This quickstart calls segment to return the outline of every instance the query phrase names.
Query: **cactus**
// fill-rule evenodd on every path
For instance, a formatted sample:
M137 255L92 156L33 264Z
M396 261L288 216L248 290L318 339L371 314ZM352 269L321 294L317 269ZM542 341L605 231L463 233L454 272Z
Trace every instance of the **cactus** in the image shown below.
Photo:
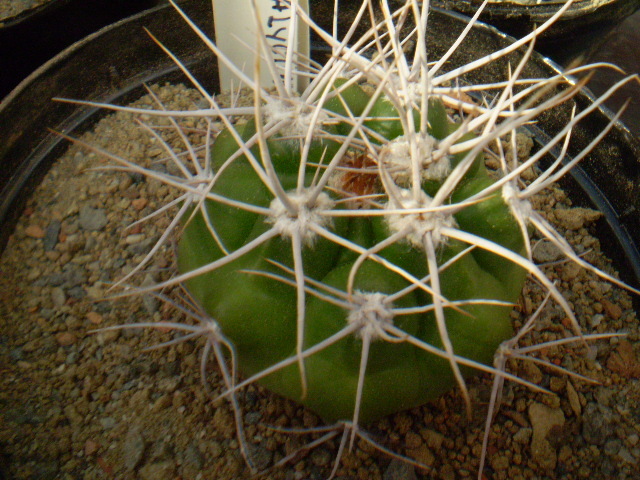
M227 384L224 395L233 401L241 446L246 450L235 392L254 382L303 404L353 436L364 435L360 426L393 412L416 407L457 386L471 409L465 379L477 371L489 372L496 378L488 424L504 379L539 388L506 372L506 358L533 355L535 347L519 354L517 343L535 321L536 315L514 336L509 313L530 274L565 312L576 334L570 342L603 337L583 335L571 307L531 257L530 233L534 230L555 244L568 259L623 287L622 282L586 263L529 204L529 198L564 175L607 132L611 125L565 167L561 163L574 126L630 78L621 81L585 110L574 114L558 134L520 165L517 160L517 131L542 114L571 99L584 84L568 82L565 74L546 79L527 79L521 75L532 53L532 40L562 14L571 1L531 34L512 45L445 73L442 69L459 42L434 63L427 62L426 44L428 1L406 0L394 11L383 1L376 18L372 0L364 0L353 25L370 15L373 25L355 39L352 28L342 40L318 27L292 0L290 10L332 48L332 58L322 67L306 59L289 59L312 79L303 93L292 92L291 65L285 66L283 79L274 64L275 91L263 89L258 76L237 75L253 91L253 107L223 107L194 80L210 107L199 111L179 112L111 108L167 117L196 116L219 119L225 126L212 143L206 142L204 160L187 144L188 163L167 147L180 175L159 172L111 155L121 168L156 178L178 189L181 208L158 244L122 283L140 271L173 230L181 230L177 253L178 275L157 285L135 288L143 295L182 283L206 313L197 317L201 325L161 324L208 338L202 362L213 348ZM461 76L523 47L529 45L504 81L478 85L462 83ZM554 147L563 145L561 157L528 186L519 177ZM485 155L499 159L500 170L490 173L485 166ZM223 55L192 22L194 29L218 56ZM265 58L271 58L265 42L258 38ZM581 67L567 73L578 73L595 67ZM505 140L511 152L503 151L501 140Z
M499 194L465 205L467 199L494 183L485 170L482 154L474 155L468 170L451 190L441 208L433 209L430 204L451 170L464 161L468 151L444 156L437 148L461 127L449 121L441 100L428 102L426 130L417 125L416 143L406 135L400 120L377 120L400 116L386 96L374 100L354 83L340 93L344 104L335 97L322 107L327 118L359 117L370 104L363 143L370 143L368 150L355 144L337 158L343 139L339 132L351 130L347 120L320 127L323 131L310 139L308 153L302 158L303 142L278 133L267 138L262 148L228 161L240 148L237 141L248 142L256 133L255 120L237 127L238 140L227 130L219 134L211 150L212 169L219 173L209 193L223 200L209 200L186 225L179 244L178 261L180 271L209 270L186 281L188 289L235 345L236 357L242 375L252 376L292 357L297 361L261 378L260 382L275 392L305 404L328 421L347 420L357 415L364 423L396 411L417 406L452 388L463 372L452 371L446 352L489 364L499 344L513 335L509 313L522 288L526 270L495 253L469 248L469 243L446 236L447 229L459 229L467 235L477 236L521 255L525 249L518 225ZM411 183L410 148L434 151L421 158L423 171L416 190ZM270 177L264 184L259 172L268 157ZM475 141L473 133L461 136L455 144ZM441 350L440 355L422 349L421 342ZM340 81L333 88L337 93L346 81ZM323 158L331 167L321 171ZM331 338L331 346L317 347ZM407 209L422 210L406 215ZM338 111L342 105L349 115Z

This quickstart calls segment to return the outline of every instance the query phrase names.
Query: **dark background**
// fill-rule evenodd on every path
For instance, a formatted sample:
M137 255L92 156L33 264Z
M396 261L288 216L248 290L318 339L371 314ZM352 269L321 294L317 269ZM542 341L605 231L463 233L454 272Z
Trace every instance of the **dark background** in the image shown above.
M7 20L5 24L0 26L0 101L21 81L41 65L75 42L107 25L144 10L166 2L166 0L54 0L39 7Z

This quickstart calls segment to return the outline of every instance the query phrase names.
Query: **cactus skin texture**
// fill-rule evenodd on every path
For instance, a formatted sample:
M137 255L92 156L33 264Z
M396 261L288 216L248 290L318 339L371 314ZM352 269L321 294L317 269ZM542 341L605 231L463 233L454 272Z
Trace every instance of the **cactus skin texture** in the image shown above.
M188 290L234 344L239 371L249 377L296 354L298 294L294 281L282 282L283 266L295 270L291 237L276 235L232 261L187 281ZM449 302L475 300L497 300L505 303L472 302L456 307L444 304L446 327L456 355L490 365L498 346L513 335L510 317L511 306L519 297L526 273L522 267L486 250L476 248L454 258L470 246L452 238L436 246L438 265L455 259L438 274L442 296ZM359 412L360 422L369 422L391 413L418 406L453 388L456 383L449 361L406 342L376 338L370 343ZM354 412L363 346L362 337L355 332L308 356L304 362L308 390L303 394L299 364L293 362L261 379L260 383L272 391L306 405L327 421L351 420ZM408 334L442 350L443 345L431 304L433 298L425 289L409 288L411 284L404 272L417 279L430 278L425 248L407 238L401 238L375 253L383 261L366 258L357 266L351 290L353 298L363 293L389 295L408 289L406 293L395 297L390 311L423 307L422 311L390 316L386 320ZM180 272L189 272L226 256L219 243L232 253L269 231L273 224L265 215L207 199L208 226L200 210L189 219L179 243L178 260ZM211 193L242 203L269 208L274 198L245 156L226 162L240 147L229 131L220 133L212 148L212 167L218 174ZM500 194L495 194L479 202L460 207L453 216L456 227L521 254L524 248L522 233ZM347 293L349 276L360 254L318 234L304 240L301 250L305 278ZM379 214L379 207L361 202L358 215L332 216L325 229L367 250L394 235L387 216ZM345 196L379 194L378 202L389 200L381 184L380 169L356 148L348 157L356 167L342 172L338 188L324 188L335 210L350 208ZM339 332L348 323L349 309L309 294L304 299L304 350L308 349ZM300 142L274 134L266 142L279 183L287 193L296 189L300 164ZM404 134L392 104L382 96L374 103L365 122L374 144L385 147L379 134L389 142ZM352 126L333 122L322 127L328 134L314 141L307 159L305 185L312 185L318 164L331 158ZM484 165L483 154L479 154L449 197L448 204L458 204L493 183ZM324 103L325 111L344 115L347 107L354 118L361 114L370 97L356 84ZM430 99L428 114L429 134L438 142L460 127L450 121L440 100ZM245 142L256 133L255 120L235 126ZM444 180L428 179L422 183L423 192L433 197ZM464 151L448 158L452 169L465 155ZM460 367L465 378L473 373L472 368ZM260 160L260 149L254 145L251 152ZM219 235L218 241L211 235L211 228ZM461 141L474 137L469 133Z

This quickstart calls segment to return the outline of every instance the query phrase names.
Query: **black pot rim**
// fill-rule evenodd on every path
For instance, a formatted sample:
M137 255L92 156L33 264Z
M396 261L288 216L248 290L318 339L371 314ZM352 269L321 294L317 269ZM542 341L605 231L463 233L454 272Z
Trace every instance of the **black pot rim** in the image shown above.
M20 214L22 204L53 161L67 146L66 141L49 129L65 133L88 130L104 112L90 107L50 101L53 96L108 102L126 103L141 95L134 90L143 83L181 78L176 68L150 39L141 35L143 27L162 33L161 40L188 65L193 66L196 77L205 78L215 91L217 79L212 79L210 73L215 66L209 52L203 52L193 34L169 5L162 5L111 25L76 43L42 66L11 92L0 105L0 226L0 253L4 247L15 222ZM587 160L572 174L581 196L604 213L609 235L615 240L615 246L606 252L613 257L627 282L640 284L640 203L640 184L639 173L640 142L618 121L602 146L617 152L620 157L617 162L606 165L610 177L602 178L601 162ZM180 6L207 31L213 33L207 2L185 1ZM601 107L585 127L585 134L599 131L612 119L612 113ZM496 42L513 42L513 38L488 25L479 22L476 30ZM552 75L562 71L553 61L535 54L536 67ZM464 15L434 8L434 13L455 22L467 22ZM95 45L128 39L115 56L106 48ZM596 98L586 89L575 101L584 106L593 102ZM631 185L629 192L622 192L614 183L625 181ZM88 77L79 77L78 71L86 71L88 65L96 70ZM541 142L553 133L542 130L538 134ZM133 53L135 48L142 49L144 57ZM100 88L105 82L108 78L108 88ZM76 84L71 84L75 74Z
M47 13L62 7L73 0L51 0L35 7L29 8L11 17L7 17L0 26L0 29L12 29L36 17L47 14Z

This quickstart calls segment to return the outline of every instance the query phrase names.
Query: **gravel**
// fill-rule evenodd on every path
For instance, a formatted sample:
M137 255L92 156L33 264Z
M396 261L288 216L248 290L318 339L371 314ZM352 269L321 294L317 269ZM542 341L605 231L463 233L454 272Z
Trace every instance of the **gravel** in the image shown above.
M178 338L169 330L128 329L91 333L97 328L143 321L188 321L168 303L136 297L99 302L114 281L132 271L172 219L163 215L125 229L173 198L171 191L154 181L89 168L104 164L96 154L72 146L50 171L29 202L0 260L0 455L11 478L106 479L249 478L236 438L232 409L224 402L214 403L205 390L198 372L202 342L190 341L155 350L144 349ZM537 393L519 385L506 383L501 408L490 431L486 479L637 479L640 464L640 393L639 327L629 295L575 266L554 262L544 267L575 308L581 327L588 333L621 332L628 336L595 341L587 352L580 344L546 349L540 356L555 366L563 366L599 382L595 384L566 376L549 367L510 362L509 370L551 390L551 394ZM476 478L492 379L482 375L468 383L474 406L472 419L466 419L463 398L455 390L422 407L392 415L368 427L368 433L386 447L432 466L428 472L393 460L361 440L344 456L335 476L341 479L399 479L430 478L448 480ZM246 434L261 468L270 466L322 434L285 433L282 429L310 429L321 425L320 419L301 407L252 385L240 396ZM546 197L536 200L535 208L562 231L585 259L611 272L592 232L597 215L589 209L574 208L561 190L551 189ZM129 114L117 114L104 118L84 140L143 164L162 164L163 153L151 157L146 152L159 146L133 123ZM301 451L292 461L265 474L264 479L326 478L332 470L340 435L310 451ZM524 339L524 344L562 338L572 331L561 310L551 304L544 308L540 325ZM134 282L159 282L171 275L173 257L170 245L164 246ZM193 108L199 97L183 87L153 86L154 93L171 109ZM512 316L517 329L534 310L545 293L531 281ZM203 125L194 118L180 121L196 144L203 142ZM224 389L222 380L211 361L207 381L214 397ZM164 140L181 149L179 137L167 129ZM148 96L137 104L154 105ZM165 293L179 299L178 290Z

